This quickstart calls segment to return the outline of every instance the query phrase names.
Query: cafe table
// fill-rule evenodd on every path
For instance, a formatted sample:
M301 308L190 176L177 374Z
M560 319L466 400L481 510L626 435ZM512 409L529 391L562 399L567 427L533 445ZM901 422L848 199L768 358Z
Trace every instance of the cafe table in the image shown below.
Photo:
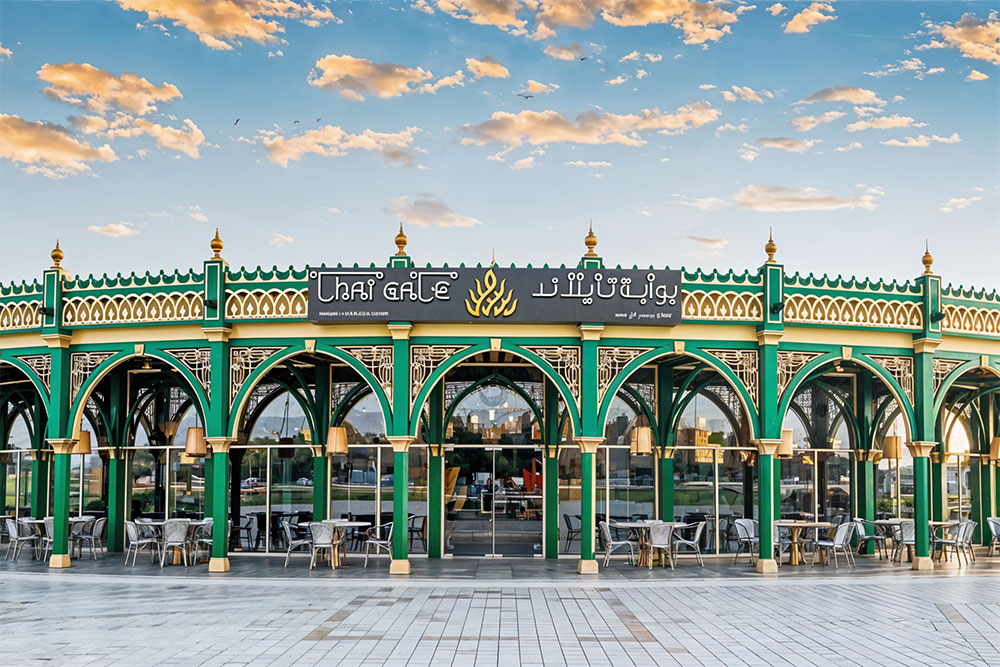
M789 554L789 565L798 565L805 562L804 555L800 538L803 530L812 528L817 530L833 528L835 524L828 522L805 521L791 520L779 520L772 523L779 528L783 527L789 529L791 544Z
M675 529L688 525L683 522L665 522L654 520L652 521L616 522L608 525L611 528L622 529L627 529L635 532L638 538L638 550L637 567L647 567L652 563L656 562L651 550L648 546L650 529L653 525L665 523L671 525Z
M340 530L352 528L367 528L371 526L371 522L345 520L343 519L326 519L322 523L331 524L334 528L335 532L334 537L335 542L341 539ZM333 561L332 564L334 568L344 568L349 567L346 557L346 548L344 552L343 560L340 555L340 549L334 549L332 557Z

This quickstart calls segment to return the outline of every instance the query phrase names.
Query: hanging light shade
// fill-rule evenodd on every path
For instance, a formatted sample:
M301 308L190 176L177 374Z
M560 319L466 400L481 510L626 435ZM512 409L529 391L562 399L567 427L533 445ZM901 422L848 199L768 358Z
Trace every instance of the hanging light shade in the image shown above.
M167 421L160 424L160 430L166 435L168 439L173 438L176 434L179 426L179 422L175 421Z
M794 448L793 431L790 429L783 429L781 440L777 450L777 457L784 459L791 458Z
M990 448L990 458L996 463L1000 463L1000 436L992 437Z
M76 445L73 450L73 454L88 455L92 453L91 442L91 433L88 431L81 431Z
M186 434L185 455L193 457L205 457L207 454L207 444L204 435L204 429L201 427L189 427Z
M652 454L652 431L650 427L646 426L636 426L631 430L630 449L631 454L643 456Z
M882 454L882 458L887 459L900 459L902 455L902 437L894 435L892 436L887 436L883 439Z
M327 451L329 455L348 455L348 450L347 429L342 426L331 426L328 431L327 442Z

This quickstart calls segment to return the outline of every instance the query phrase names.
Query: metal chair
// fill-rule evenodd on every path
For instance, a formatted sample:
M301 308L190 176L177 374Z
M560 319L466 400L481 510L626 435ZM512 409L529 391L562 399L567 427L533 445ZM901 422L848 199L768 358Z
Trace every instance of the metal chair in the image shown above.
M44 517L44 533L41 538L40 546L42 551L42 559L46 560L53 549L54 545L54 517Z
M160 556L161 569L165 563L167 551L172 548L180 551L184 566L188 565L189 552L190 544L188 536L190 521L189 519L169 519L164 522L162 529L162 548Z
M287 568L292 551L302 547L306 547L312 550L312 543L311 530L309 538L297 539L293 539L291 533L290 521L284 520L280 523L284 534L287 546L286 555L284 566Z
M411 515L408 520L408 533L409 547L412 548L415 537L419 539L422 544L425 552L427 548L425 534L425 529L426 515Z
M813 557L811 565L815 564L817 553L824 549L832 552L835 563L835 568L839 568L837 553L840 552L844 553L849 566L854 566L853 550L851 547L850 541L856 527L855 522L846 522L837 526L834 536L832 540L822 539L817 539L815 543L816 547L813 553Z
M309 569L312 570L315 564L317 555L324 551L329 552L330 564L332 569L334 566L334 551L338 545L334 543L335 531L333 524L319 522L310 522L307 524L311 539L311 556ZM283 521L283 529L290 530L289 522ZM286 552L286 564L289 555Z
M741 554L745 549L749 555L752 564L755 564L755 552L759 547L759 538L754 533L754 520L745 518L736 518L733 523L736 532L737 542L737 550L733 563L737 563Z
M880 561L886 554L886 543L887 537L880 532L878 525L864 520L860 518L855 518L854 521L856 525L856 533L858 540L858 553L862 553L865 547L869 543L874 543L876 548L876 553ZM872 528L872 534L867 534L867 527L870 524Z
M706 525L706 521L701 521L677 527L673 532L673 556L674 562L676 562L678 550L682 546L693 548L696 554L699 565L703 567L704 563L700 549L700 541ZM689 539L683 537L682 531L693 529L693 536Z
M1000 517L987 517L987 523L990 529L992 536L991 543L990 541L988 556L992 557L996 548L1000 545Z
M367 532L367 538L365 541L365 561L364 566L367 567L370 554L373 547L377 556L382 550L391 555L391 543L393 528L393 524L390 523L377 527L370 528ZM380 533L386 530L384 539L380 538Z
M107 521L104 517L95 519L84 524L84 528L77 534L73 535L81 558L84 546L88 546L91 551L93 559L97 560L97 550L103 551L101 540Z
M896 551L895 555L898 556L900 562L902 562L902 555L904 551L915 547L915 522L912 520L904 520L898 526L898 541L895 546Z
M11 556L13 550L13 558L12 562L16 562L19 555L24 546L28 545L33 549L37 549L39 542L39 535L32 527L15 520L10 517L5 517L5 523L9 539L7 552L5 556L5 560Z
M570 548L573 537L577 537L581 534L582 528L579 522L574 526L573 518L568 514L564 512L563 517L567 533L566 534L566 544L563 552L568 552Z
M967 520L963 522L965 525L965 532L959 545L960 550L966 555L967 563L975 562L976 560L974 549L972 542L975 529L978 524L975 520Z
M602 538L605 548L605 554L604 567L608 567L612 553L617 550L627 546L630 566L634 564L635 549L638 545L630 540L616 541L612 540L611 531L606 521L600 521L599 526Z
M193 562L197 564L200 562L200 554L203 547L211 558L211 552L213 545L213 534L214 520L210 518L204 523L196 527L193 532L192 538Z
M154 562L154 554L159 554L161 545L157 538L149 536L142 536L136 523L132 521L125 521L126 532L128 539L128 544L125 556L125 563L127 566L129 554L133 554L133 561L132 566L134 567L139 551L148 548L151 558L151 562Z
M659 522L661 523L654 523L650 526L649 541L646 546L648 550L648 568L652 568L654 548L660 551L661 568L668 562L673 571L675 565L672 555L672 537L674 529L673 524ZM664 552L666 552L666 563L664 560Z

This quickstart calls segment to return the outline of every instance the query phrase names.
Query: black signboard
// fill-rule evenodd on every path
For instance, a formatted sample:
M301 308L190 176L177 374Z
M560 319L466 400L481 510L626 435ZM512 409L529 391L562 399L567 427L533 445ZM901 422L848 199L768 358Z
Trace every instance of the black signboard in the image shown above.
M410 322L499 322L578 323L583 322L676 325L681 321L681 278L679 270L653 270L550 268L372 268L309 268L308 273L308 299L309 321L316 323L405 321Z

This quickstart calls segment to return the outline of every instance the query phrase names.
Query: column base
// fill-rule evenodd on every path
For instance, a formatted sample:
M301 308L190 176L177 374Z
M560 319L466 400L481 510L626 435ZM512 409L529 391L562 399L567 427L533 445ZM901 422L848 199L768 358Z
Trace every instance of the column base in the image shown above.
M934 563L930 557L925 556L923 557L914 557L912 560L912 570L917 570L922 571L934 569Z
M230 561L228 557L211 557L209 564L209 572L221 573L230 572Z
M54 554L50 556L49 567L52 568L70 568L70 556L67 554Z
M773 559L758 559L756 565L756 572L763 574L776 574L778 571L778 567L777 562Z
M599 570L598 564L596 560L585 560L581 559L578 563L578 567L577 569L579 574L594 575L598 574Z
M408 559L394 560L396 559L390 561L389 575L409 575L411 572L411 566Z

